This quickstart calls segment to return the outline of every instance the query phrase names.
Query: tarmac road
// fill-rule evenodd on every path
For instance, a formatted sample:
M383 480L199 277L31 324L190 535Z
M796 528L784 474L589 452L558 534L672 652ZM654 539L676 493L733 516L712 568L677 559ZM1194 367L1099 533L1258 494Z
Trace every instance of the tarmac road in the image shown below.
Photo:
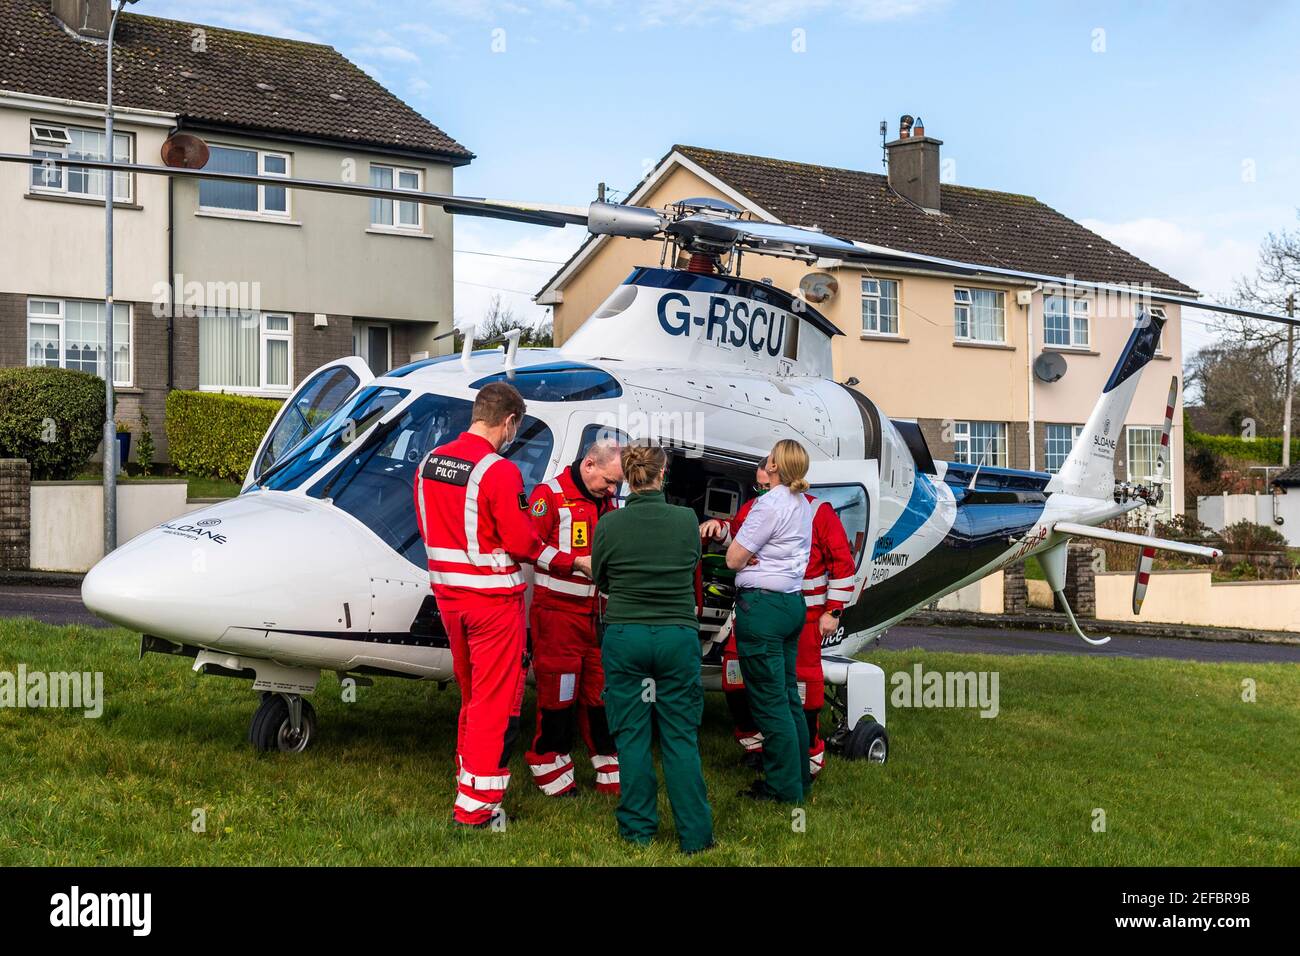
M879 645L887 650L916 648L950 652L1028 654L1034 653L1181 659L1216 662L1300 662L1300 645L1275 644L1116 635L1103 647L1088 647L1070 632L969 627L902 625L890 629ZM54 625L110 626L84 608L77 588L36 585L0 585L0 618L29 617ZM1086 626L1090 637L1105 636L1105 626L1092 622Z

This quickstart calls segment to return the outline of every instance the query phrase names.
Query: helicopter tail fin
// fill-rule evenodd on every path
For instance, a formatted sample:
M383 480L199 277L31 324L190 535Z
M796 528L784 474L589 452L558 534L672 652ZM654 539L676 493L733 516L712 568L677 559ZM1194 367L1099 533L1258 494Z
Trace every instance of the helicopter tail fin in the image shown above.
M1140 310L1133 330L1079 438L1075 441L1066 462L1048 484L1045 490L1093 498L1106 499L1114 494L1114 458L1123 426L1143 371L1155 354L1165 322L1163 313Z

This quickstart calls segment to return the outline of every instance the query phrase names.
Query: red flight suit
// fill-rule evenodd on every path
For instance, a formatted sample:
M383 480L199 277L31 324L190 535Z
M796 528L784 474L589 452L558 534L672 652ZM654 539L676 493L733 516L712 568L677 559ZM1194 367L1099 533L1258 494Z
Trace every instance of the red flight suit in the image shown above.
M810 745L809 756L811 773L815 777L824 766L825 745L820 735L818 718L825 699L824 673L821 662L820 618L825 612L840 610L852 599L855 580L855 561L844 528L829 502L819 502L811 495L805 494L814 509L811 552L802 591L807 611L798 646L796 670L799 691L809 728ZM733 717L736 740L746 752L762 752L762 737L750 713L732 631L724 648L723 661L723 686ZM723 543L729 544L743 523L755 499L751 499L727 522Z
M536 562L547 549L531 522L521 474L513 463L501 457L483 437L467 432L430 452L421 465L414 489L420 527L426 546L431 583L452 651L455 674L462 696L457 739L457 790L453 818L463 824L486 825L499 810L510 779L508 763L518 731L525 679L525 583L520 562ZM572 572L572 556L556 554L549 564L558 573Z
M581 733L596 773L596 789L601 792L620 793L617 749L607 725L603 701L604 679L597 625L599 595L592 581L585 576L556 570L553 555L590 556L597 520L614 506L611 498L593 500L587 493L576 464L533 489L529 511L537 531L549 548L537 562L529 619L538 706L536 732L526 759L536 784L549 797L572 793L576 786L571 751L575 728Z

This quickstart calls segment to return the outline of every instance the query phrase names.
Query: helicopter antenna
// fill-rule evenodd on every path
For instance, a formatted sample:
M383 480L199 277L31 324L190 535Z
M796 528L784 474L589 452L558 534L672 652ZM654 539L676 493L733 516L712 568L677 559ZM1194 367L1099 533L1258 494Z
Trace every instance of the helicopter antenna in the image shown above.
M469 362L475 343L476 323L470 322L463 328L464 340L462 347L460 362L467 370L469 367Z
M994 440L991 435L986 441L978 463L976 468L967 487L967 491L975 491L976 483L980 471L987 458L990 446Z

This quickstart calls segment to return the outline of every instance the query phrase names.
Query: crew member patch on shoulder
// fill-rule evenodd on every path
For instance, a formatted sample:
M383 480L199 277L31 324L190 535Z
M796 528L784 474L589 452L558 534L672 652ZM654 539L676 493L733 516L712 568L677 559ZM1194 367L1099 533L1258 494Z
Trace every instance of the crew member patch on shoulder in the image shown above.
M467 486L470 475L475 465L468 461L444 455L431 454L427 460L421 473L423 478L460 486Z
M528 510L529 506L527 495L525 492L521 491L518 496L519 506L521 510Z
M532 505L530 510L533 515L537 517L541 517L545 516L548 510L548 505L546 497L539 497Z

